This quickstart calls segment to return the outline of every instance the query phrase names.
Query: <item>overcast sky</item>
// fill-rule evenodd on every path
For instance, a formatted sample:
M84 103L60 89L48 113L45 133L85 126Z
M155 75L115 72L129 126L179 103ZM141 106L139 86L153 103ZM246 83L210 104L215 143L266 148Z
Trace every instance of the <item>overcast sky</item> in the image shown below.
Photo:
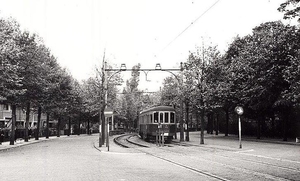
M283 15L276 10L284 0L158 0L0 0L0 17L6 17L11 16L19 22L22 28L39 35L57 58L60 64L68 69L76 79L83 80L93 75L93 68L102 63L103 53L105 49L107 61L117 66L124 62L130 68L140 62L143 68L154 68L156 63L161 63L162 68L179 68L180 62L186 61L189 51L195 51L195 47L202 45L202 40L218 45L220 52L224 53L228 44L232 42L233 38L238 35L243 36L249 34L253 28L263 22L281 20ZM152 82L145 82L145 75L141 72L141 79L142 89L157 90L158 86L164 76L169 76L169 73L150 72L147 77ZM183 31L185 32L178 36Z

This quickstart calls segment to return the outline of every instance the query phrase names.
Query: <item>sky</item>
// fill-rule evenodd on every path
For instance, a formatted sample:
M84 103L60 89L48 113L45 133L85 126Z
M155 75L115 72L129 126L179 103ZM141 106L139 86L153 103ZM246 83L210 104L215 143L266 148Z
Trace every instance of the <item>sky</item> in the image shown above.
M217 45L220 52L224 53L228 46L237 35L244 36L251 33L253 28L264 22L282 20L283 14L277 11L278 6L286 0L0 0L0 18L12 17L20 23L22 29L38 34L44 41L45 45L49 47L61 66L66 68L79 81L94 76L96 66L100 67L105 53L105 60L115 68L119 68L121 63L125 63L128 69L140 62L142 70L155 68L155 63L160 63L162 68L180 68L180 62L186 62L189 52L195 51L197 46L204 44L210 44ZM145 75L141 71L140 82L140 89L147 91L157 91L161 85L163 78L172 74L166 72L150 72L147 78L151 81L146 81ZM130 76L130 72L121 72L122 76L127 80Z

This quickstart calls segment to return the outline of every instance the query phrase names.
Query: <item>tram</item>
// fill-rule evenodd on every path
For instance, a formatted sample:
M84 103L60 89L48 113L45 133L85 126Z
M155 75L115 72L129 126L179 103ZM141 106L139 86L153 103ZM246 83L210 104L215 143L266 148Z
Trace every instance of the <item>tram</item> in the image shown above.
M159 129L164 135L166 141L171 141L176 133L176 121L175 110L173 107L167 106L157 106L141 111L139 117L139 134L142 138L143 139L148 141L150 140L154 140L156 139L156 135Z

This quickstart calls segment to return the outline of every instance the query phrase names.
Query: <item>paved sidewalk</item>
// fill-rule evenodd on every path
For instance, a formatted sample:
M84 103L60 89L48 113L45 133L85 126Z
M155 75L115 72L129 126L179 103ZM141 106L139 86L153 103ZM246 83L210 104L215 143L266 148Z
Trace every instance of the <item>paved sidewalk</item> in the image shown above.
M35 140L35 138L31 138L28 142L25 142L24 139L17 139L15 143L13 144L15 145L10 145L10 141L3 142L0 146L0 151L5 151L15 148L31 144L33 144L37 143L51 140L56 139L58 139L62 137L68 137L64 135L59 137L55 136L48 137L50 138L48 139L44 138L46 137L40 137L39 140Z
M280 144L295 145L299 145L300 147L300 143L296 143L296 138L294 139L289 138L287 141L284 141L280 138L270 138L262 137L259 139L258 139L255 137L245 136L243 134L241 139L247 141L258 142L271 143ZM225 136L225 134L222 134L222 133L218 135L210 134L205 134L205 138L212 139L232 139L237 140L239 139L238 135L231 135ZM191 132L191 135L200 135L200 132Z

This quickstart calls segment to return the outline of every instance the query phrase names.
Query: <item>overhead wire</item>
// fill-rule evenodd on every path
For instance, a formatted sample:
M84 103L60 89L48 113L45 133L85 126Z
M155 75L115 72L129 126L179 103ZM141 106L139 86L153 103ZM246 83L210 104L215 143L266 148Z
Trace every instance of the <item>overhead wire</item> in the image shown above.
M220 0L218 0L214 3L199 16L193 21L182 31L171 41L161 50L162 51L158 53L160 54L162 52L169 46L178 38L186 31L197 21L202 17L217 4Z

